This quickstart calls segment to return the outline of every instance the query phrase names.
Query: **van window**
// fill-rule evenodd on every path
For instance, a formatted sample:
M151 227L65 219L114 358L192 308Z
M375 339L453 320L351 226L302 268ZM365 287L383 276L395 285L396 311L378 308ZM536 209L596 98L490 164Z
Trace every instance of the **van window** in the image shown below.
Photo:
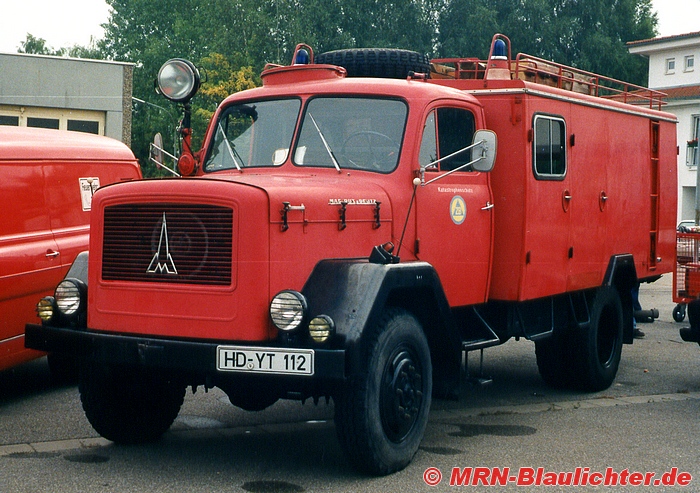
M540 115L536 115L534 121L533 158L533 166L536 179L549 180L558 180L563 179L566 173L566 148L565 143L566 137L565 122L562 118Z
M428 115L424 128L419 157L420 166L424 167L438 159L442 159L471 145L475 128L474 116L471 111L458 108L445 107L434 110ZM449 171L468 163L471 159L471 153L465 151L442 161L438 165L440 171Z

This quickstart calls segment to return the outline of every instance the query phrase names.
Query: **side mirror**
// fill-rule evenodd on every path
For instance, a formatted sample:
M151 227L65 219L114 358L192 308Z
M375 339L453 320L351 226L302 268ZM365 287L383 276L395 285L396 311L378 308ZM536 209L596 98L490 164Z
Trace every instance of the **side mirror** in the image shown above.
M164 166L164 160L163 143L162 136L159 132L155 134L153 143L151 146L151 159L160 167Z
M486 172L490 172L493 168L497 152L497 137L494 131L488 130L477 130L474 135L473 140L473 144L471 160L473 162L472 167L473 171Z

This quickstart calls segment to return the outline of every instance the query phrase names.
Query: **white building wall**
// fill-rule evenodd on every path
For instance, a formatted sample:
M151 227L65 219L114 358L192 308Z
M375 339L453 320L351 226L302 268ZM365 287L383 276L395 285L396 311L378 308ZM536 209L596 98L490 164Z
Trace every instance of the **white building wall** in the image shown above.
M669 93L668 103L663 109L678 116L677 132L678 154L678 219L695 219L695 193L697 178L697 166L689 166L687 162L688 150L687 142L693 138L693 116L700 116L700 32L628 43L630 53L644 56L649 59L648 87ZM669 70L668 61L673 59L675 66Z

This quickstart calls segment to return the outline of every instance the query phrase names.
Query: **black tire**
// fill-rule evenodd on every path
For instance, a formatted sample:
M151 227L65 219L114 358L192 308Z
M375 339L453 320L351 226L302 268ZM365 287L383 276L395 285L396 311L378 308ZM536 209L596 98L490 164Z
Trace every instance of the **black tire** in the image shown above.
M608 388L615 379L620 362L623 339L623 313L621 300L618 291L611 287L602 287L595 292L591 305L590 324L586 327L576 329L572 334L572 383L575 388L586 391L600 391Z
M86 367L80 374L79 389L83 408L90 423L101 436L118 444L135 444L155 441L167 431L177 416L184 399L185 384L145 369L109 367L94 364Z
M349 460L362 472L378 475L386 475L402 469L408 465L417 451L423 437L429 414L432 386L432 370L428 343L420 325L414 316L403 310L390 308L368 336L362 358L364 368L356 369L343 390L336 396L335 419L337 433L341 445Z
M570 334L564 334L555 332L551 337L542 340L536 341L535 348L537 364L540 375L547 385L557 389L561 389L570 387L572 378L571 365L571 349Z
M428 57L413 51L397 49L371 48L364 49L349 49L326 52L315 57L315 63L336 65L345 68L349 77L372 77L406 79L411 72L430 74L430 63Z
M674 308L672 313L673 317L674 320L679 323L684 321L686 314L686 309L684 305L682 304L677 304Z

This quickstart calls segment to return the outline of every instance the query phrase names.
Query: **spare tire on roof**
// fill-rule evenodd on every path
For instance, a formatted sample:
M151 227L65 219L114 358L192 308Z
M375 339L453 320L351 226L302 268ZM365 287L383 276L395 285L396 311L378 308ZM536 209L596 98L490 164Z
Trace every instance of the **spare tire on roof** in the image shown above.
M429 74L430 68L429 57L413 51L399 49L377 48L368 48L364 49L348 49L332 51L315 56L315 63L336 65L345 68L349 77L406 78L412 72Z

